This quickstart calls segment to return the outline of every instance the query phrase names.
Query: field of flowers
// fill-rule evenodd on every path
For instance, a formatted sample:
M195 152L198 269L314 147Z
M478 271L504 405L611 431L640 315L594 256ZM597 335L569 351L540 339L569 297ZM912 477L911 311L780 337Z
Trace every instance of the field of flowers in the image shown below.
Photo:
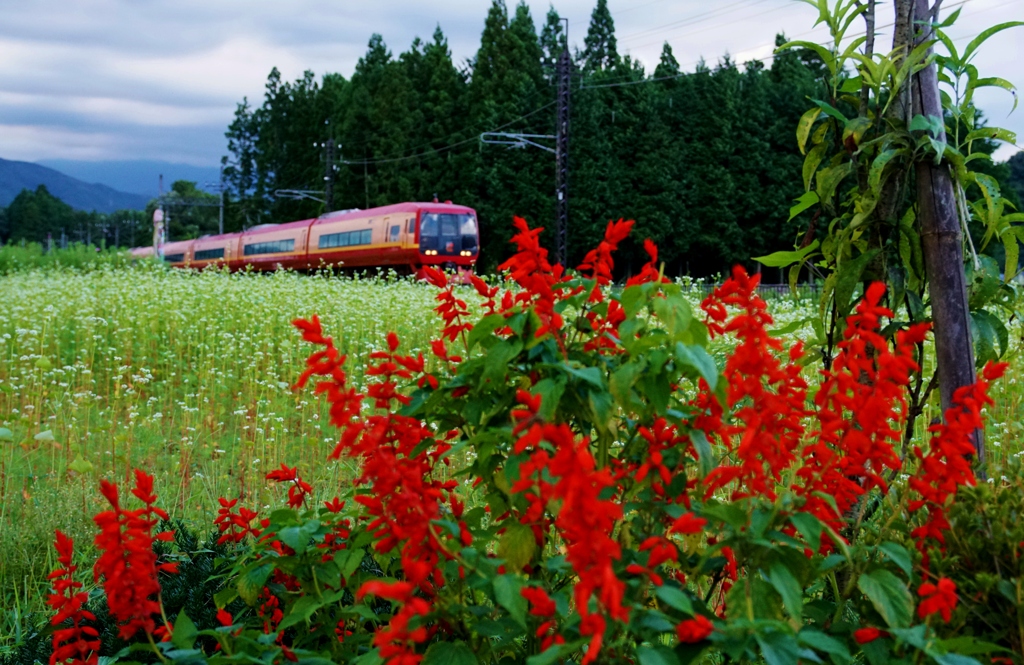
M100 477L123 481L135 467L154 475L162 504L174 514L206 529L217 512L217 496L241 496L258 505L275 505L281 496L264 475L284 462L301 467L314 487L332 488L355 473L350 461L325 461L338 435L326 425L326 407L308 392L291 391L308 351L290 321L317 312L349 361L346 366L356 387L370 353L385 348L387 331L397 331L406 353L430 355L429 342L440 330L433 287L394 277L346 278L328 275L195 273L167 270L158 265L130 268L20 272L0 277L0 290L5 296L0 313L0 610L0 644L22 626L19 617L39 607L40 590L46 587L45 573L54 568L53 531L58 527L86 548L91 541L91 518L101 506L96 489ZM996 405L989 414L990 474L997 482L1005 465L1021 454L1021 366L1017 356L1022 334L1019 324L1012 328L1011 371L996 388ZM794 338L808 332L798 324L814 314L815 299L770 298L777 325ZM691 288L688 296L694 304L705 295L702 288ZM479 298L467 287L464 297L471 302Z

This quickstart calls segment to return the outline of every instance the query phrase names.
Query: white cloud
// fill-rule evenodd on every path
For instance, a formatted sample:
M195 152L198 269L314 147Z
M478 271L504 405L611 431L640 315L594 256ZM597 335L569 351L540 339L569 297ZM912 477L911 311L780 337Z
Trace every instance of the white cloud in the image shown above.
M65 150L112 159L174 158L194 164L215 164L224 149L223 133L243 95L259 105L269 70L277 65L286 81L300 77L303 71L351 73L372 32L380 32L396 56L417 36L428 40L438 24L444 29L457 64L474 57L489 5L489 0L447 0L441 2L322 0L108 0L27 0L5 3L0 38L0 157L29 159L68 155ZM653 71L666 39L686 70L702 57L712 64L727 52L738 62L771 56L776 32L793 38L824 39L823 29L812 30L815 9L794 0L609 0L621 49ZM1024 16L1024 0L967 0L959 24L949 31L962 45L987 25ZM975 63L985 75L1003 77L1019 84L1024 29L998 35L980 51ZM978 99L991 121L1024 134L1024 110L1006 117L1013 100L1001 91L979 93ZM553 0L560 14L569 19L571 42L581 46L595 0ZM538 30L544 23L550 0L527 0ZM65 148L57 149L50 142L59 140Z

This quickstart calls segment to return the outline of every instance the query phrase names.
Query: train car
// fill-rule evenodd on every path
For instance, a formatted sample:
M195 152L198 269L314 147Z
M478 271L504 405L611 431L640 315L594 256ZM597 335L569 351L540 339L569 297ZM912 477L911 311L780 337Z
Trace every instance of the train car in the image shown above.
M404 203L372 209L328 213L314 221L309 232L308 266L314 268L321 265L337 265L354 268L367 267L391 267L402 271L421 272L423 265L440 265L455 269L470 269L478 258L479 230L474 209L446 203Z
M229 266L239 261L240 255L240 234L227 234L203 236L193 241L190 267L201 269L209 265Z
M250 266L258 270L271 270L281 267L297 269L314 269L326 266L360 269L380 267L422 275L424 266L437 266L460 271L470 271L477 261L479 250L479 226L474 209L445 202L423 203L410 202L370 209L331 212L316 218L280 224L259 225L240 233L205 236L196 240L166 243L161 248L165 261L176 267L202 268L209 265L227 265L232 271ZM150 248L132 249L133 256L153 255Z
M242 233L240 243L241 250L238 263L243 266L249 265L258 270L273 270L279 267L292 268L307 268L307 242L310 226L314 220L304 220L291 223L259 225Z
M192 247L195 241L189 240L187 241L181 241L165 243L161 248L162 252L162 257L165 262L175 267L186 267L192 262Z

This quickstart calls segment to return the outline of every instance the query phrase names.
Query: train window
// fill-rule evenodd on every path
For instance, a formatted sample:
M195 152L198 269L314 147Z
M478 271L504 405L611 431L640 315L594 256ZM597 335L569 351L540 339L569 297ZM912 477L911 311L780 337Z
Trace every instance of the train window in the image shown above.
M458 230L457 219L455 215L441 215L441 236L453 236L458 234Z
M205 260L214 260L223 258L225 252L224 248L219 248L215 249L197 250L194 254L194 260L198 261Z
M390 228L388 242L398 242L399 238L401 227L400 225L392 225Z
M461 224L461 235L477 235L477 229L476 220L470 214L463 217Z
M247 256L254 255L278 253L293 251L295 242L294 239L280 240L248 244L244 246L243 254Z
M436 236L438 229L438 215L435 213L427 213L422 216L421 231L421 236Z
M185 253L178 253L174 254L165 254L163 259L167 262L172 263L177 263L184 262Z
M407 232L410 236L415 233L415 218L409 218L407 222Z
M362 230L323 235L319 237L318 248L324 249L371 244L372 232L369 228Z

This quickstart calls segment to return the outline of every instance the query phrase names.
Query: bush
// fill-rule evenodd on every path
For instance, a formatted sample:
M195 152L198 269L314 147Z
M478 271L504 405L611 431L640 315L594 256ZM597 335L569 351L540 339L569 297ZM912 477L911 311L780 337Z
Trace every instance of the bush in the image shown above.
M237 499L222 498L218 524L224 569L208 570L217 587L189 582L197 602L169 615L159 592L166 574L183 576L183 566L153 549L172 534L156 531L162 518L149 475L136 471L134 508L126 508L115 484L100 484L110 509L96 516L99 558L93 567L120 639L149 644L164 661L435 664L592 662L683 665L699 660L782 663L921 662L967 665L980 653L1001 656L1013 642L997 630L957 631L968 586L953 564L957 528L968 518L961 489L972 484L970 433L979 426L989 384L1004 368L990 365L977 385L965 388L906 467L899 456L907 386L918 369L914 353L928 326L894 326L879 283L868 288L848 321L838 355L815 391L804 379L802 348L782 349L753 278L740 269L694 313L677 286L662 278L652 244L650 263L621 289L611 287L612 254L633 223L610 223L604 240L572 275L550 265L534 231L517 218L516 255L504 266L518 287L505 291L472 278L485 310L477 320L443 274L429 269L445 326L429 364L422 354L403 356L398 335L388 335L388 350L371 353L364 394L349 385L342 355L314 317L295 324L316 347L297 386L313 380L341 434L333 455L359 464L358 484L317 507L299 469L283 465L266 477L287 487L287 506L261 515ZM88 662L106 647L80 586L69 539L57 535L61 566L54 574L57 661ZM735 338L736 347L720 369L706 350L710 336ZM201 601L212 594L218 627ZM908 481L888 484L901 471Z

